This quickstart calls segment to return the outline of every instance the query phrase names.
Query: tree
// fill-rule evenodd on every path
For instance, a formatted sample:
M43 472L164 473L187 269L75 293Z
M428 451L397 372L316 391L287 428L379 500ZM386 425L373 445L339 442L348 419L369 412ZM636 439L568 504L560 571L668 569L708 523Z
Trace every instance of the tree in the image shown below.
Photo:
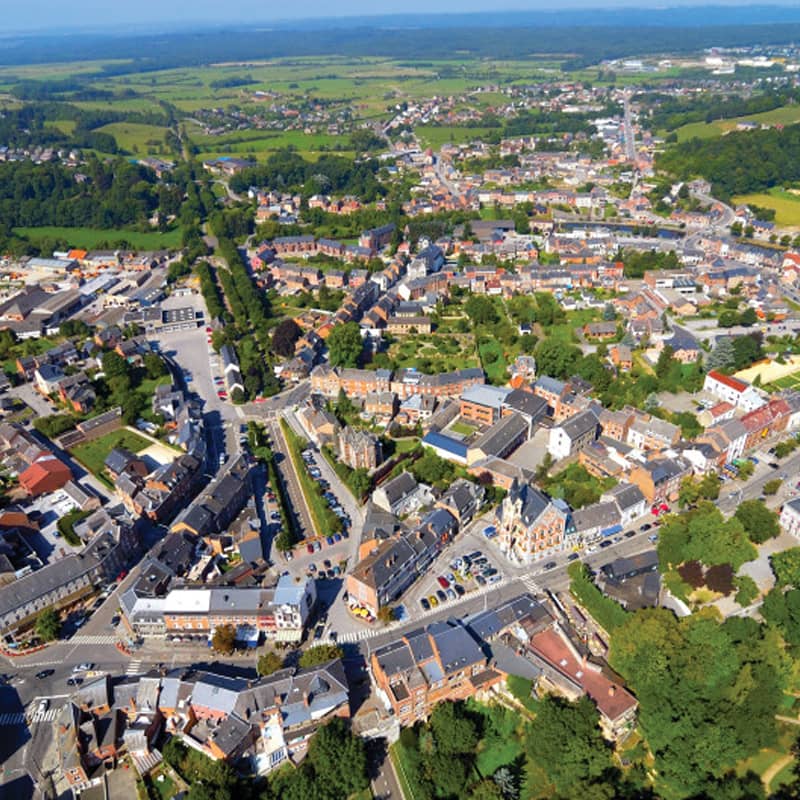
M573 345L567 344L555 338L548 338L538 343L534 352L538 373L557 378L566 378L572 374L582 356L580 349Z
M669 345L665 345L659 355L655 368L655 372L658 378L662 380L668 376L674 360L674 349Z
M739 318L739 324L743 326L749 327L757 323L758 319L757 315L755 311L752 307L747 307L742 313Z
M332 366L355 367L364 348L359 325L353 321L334 327L326 341L329 353L329 359Z
M369 785L365 740L353 734L341 718L335 718L318 730L311 740L308 753L308 761L313 770L318 792L307 796L323 798L347 798L366 789Z
M127 360L114 351L107 351L102 357L102 369L107 379L111 379L119 377L123 377L128 378L130 373L130 367Z
M215 630L212 639L212 646L214 650L224 655L231 655L235 649L235 641L236 633L235 628L231 625L220 625Z
M274 330L272 337L272 346L274 351L279 355L286 358L293 357L295 350L295 344L302 334L302 330L294 319L289 318L279 323Z
M707 358L706 362L709 369L728 369L734 365L736 357L733 338L729 336L725 336L717 339L716 345Z
M571 789L580 781L598 778L611 767L610 751L602 736L598 722L598 713L592 701L585 696L573 704L559 697L548 696L541 702L534 721L530 724L526 738L526 750L529 758L547 775L560 795L572 796Z
M347 480L347 484L355 497L359 499L365 496L372 486L372 480L366 468L358 468L351 473Z
M757 585L751 577L746 575L741 575L734 578L734 584L737 590L735 600L740 606L744 608L752 604L759 595L759 590Z
M392 622L395 618L394 609L390 606L382 605L378 610L377 618L382 624L386 625Z
M260 676L268 676L279 670L283 667L283 658L273 651L268 651L259 657L257 664L257 671Z
M500 785L491 778L486 778L474 785L470 791L469 800L502 800L506 797Z
M302 653L299 660L299 666L304 668L316 666L327 663L329 661L343 657L343 652L341 648L335 645L329 644L322 644L309 648Z
M45 608L38 616L35 625L35 633L42 641L47 642L53 641L59 638L61 627L61 622L58 614L53 607Z
M498 321L498 314L494 303L489 297L481 295L471 295L465 305L465 310L467 315L475 325L484 325L493 324Z
M16 334L8 328L0 329L0 357L7 358L17 342Z
M700 794L708 781L719 779L734 764L775 740L775 714L781 701L785 659L770 633L752 619L731 618L721 623L714 610L704 610L679 620L666 609L646 609L631 614L623 625L613 632L610 665L624 677L639 701L640 726L655 758L656 790L662 781L672 797L694 797Z
M777 494L783 482L780 478L776 478L768 481L764 483L763 490L763 494L770 496Z
M726 309L721 311L718 318L718 323L719 327L734 327L739 321L739 314L734 310Z
M800 547L795 547L773 554L770 558L770 563L776 578L776 586L780 588L789 586L800 588Z
M418 481L431 485L450 480L454 474L454 467L450 462L446 461L439 456L432 450L426 448L425 454L411 465L411 472Z
M604 307L602 312L603 320L608 321L614 321L617 317L617 313L612 303L606 303Z
M167 367L162 358L155 353L149 352L143 356L143 362L148 378L155 379L167 375L168 371Z
M430 723L438 751L447 754L465 754L473 752L478 742L478 728L463 704L448 701L440 703L434 708L430 718Z
M734 366L737 370L742 369L763 358L764 353L761 341L761 335L758 333L736 337L734 341L734 349L735 355Z
M705 577L705 582L707 587L714 592L718 592L726 596L732 592L734 584L734 575L733 570L730 564L719 564L709 568L706 572Z

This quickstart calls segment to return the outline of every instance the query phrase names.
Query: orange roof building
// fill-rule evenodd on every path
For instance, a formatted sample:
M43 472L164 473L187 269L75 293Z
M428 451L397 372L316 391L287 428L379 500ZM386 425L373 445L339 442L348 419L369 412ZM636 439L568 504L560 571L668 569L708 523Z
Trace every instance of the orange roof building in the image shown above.
M23 472L19 475L19 482L23 489L31 496L36 496L56 491L61 488L72 479L71 469L54 455L46 455L37 460Z

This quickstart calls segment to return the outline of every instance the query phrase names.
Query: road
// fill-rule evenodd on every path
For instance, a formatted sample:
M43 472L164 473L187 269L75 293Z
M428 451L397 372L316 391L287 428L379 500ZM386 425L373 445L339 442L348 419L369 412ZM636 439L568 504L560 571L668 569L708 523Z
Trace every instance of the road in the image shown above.
M623 112L624 142L626 159L634 165L636 161L636 153L635 140L632 122L630 106L630 95L627 91L623 97Z

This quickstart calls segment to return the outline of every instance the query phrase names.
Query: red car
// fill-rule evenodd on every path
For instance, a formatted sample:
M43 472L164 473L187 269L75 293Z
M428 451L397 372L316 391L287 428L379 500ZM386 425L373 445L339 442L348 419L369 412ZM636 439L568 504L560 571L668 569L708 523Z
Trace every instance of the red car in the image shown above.
M117 582L121 582L127 575L127 570L122 570L116 578Z
M657 517L659 515L660 511L659 507L654 505L651 509L651 513L652 515Z
M256 403L261 403L265 402L266 398L259 396L254 399L255 404Z
M666 513L670 511L670 507L665 503L661 503L659 507L659 508L662 513Z
M312 544L308 544L306 547L307 553L312 554L315 552L314 547Z
M213 332L211 327L210 326L206 326L206 329L205 329L207 333L211 333Z
M442 588L443 589L448 589L450 585L448 580L442 576L438 576L437 581Z

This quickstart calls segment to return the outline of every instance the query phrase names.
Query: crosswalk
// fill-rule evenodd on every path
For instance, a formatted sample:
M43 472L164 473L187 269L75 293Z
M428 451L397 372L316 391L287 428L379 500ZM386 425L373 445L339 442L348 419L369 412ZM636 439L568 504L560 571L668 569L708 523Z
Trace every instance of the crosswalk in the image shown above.
M525 575L520 579L525 586L532 594L537 595L542 595L543 591L541 587L534 579L531 575Z
M58 715L59 709L54 708L50 708L46 711L35 711L29 716L24 712L7 712L0 715L0 727L9 727L26 724L32 724L53 722Z
M41 723L54 721L60 709L50 708L46 711L41 712L37 711L30 716L30 723Z
M77 635L70 639L70 644L89 645L117 644L118 638L115 634L109 634L105 635Z
M125 674L129 676L139 675L143 673L142 666L142 662L141 658L136 660L132 660L128 665L126 669Z

